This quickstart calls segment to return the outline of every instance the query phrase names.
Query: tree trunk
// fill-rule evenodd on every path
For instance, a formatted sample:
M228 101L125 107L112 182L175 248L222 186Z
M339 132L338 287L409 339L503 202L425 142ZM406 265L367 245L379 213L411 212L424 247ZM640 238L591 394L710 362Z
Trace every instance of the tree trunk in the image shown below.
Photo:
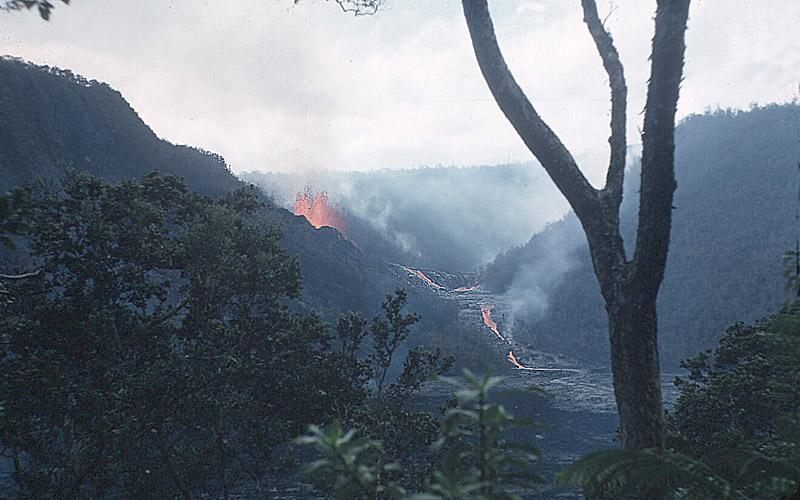
M663 448L664 425L658 353L656 305L655 301L637 294L635 289L627 287L621 296L613 303L607 305L614 391L619 415L620 437L624 447L630 449Z
M600 284L608 315L613 377L623 446L630 449L663 448L664 428L657 341L656 299L664 273L669 245L673 194L676 187L674 175L674 124L685 50L684 38L690 0L658 0L651 58L651 70L644 121L639 220L633 260L627 259L620 231L619 219L626 152L625 117L627 89L621 63L612 39L599 17L594 0L582 0L585 21L608 74L612 98L611 157L605 188L597 190L589 183L560 139L541 118L513 77L500 51L486 0L461 0L478 65L498 106L570 204L582 225L589 244L594 270Z

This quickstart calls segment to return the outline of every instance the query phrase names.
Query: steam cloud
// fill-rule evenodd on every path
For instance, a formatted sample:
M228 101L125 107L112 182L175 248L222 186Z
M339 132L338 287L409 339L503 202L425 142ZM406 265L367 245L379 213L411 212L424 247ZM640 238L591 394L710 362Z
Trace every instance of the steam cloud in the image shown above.
M505 319L507 337L513 337L515 330L525 322L535 322L544 316L550 305L550 298L567 273L577 267L579 263L578 249L586 246L585 238L576 217L571 213L566 216L562 227L549 227L538 234L526 258L520 260L524 262L515 270L511 282L502 294L498 295L498 302L503 304L507 315Z
M352 229L354 219L363 223L412 260L408 264L451 271L473 271L488 263L499 253L524 243L548 223L561 217L567 210L566 203L538 164L525 164L461 168L452 167L362 172L327 172L299 175L254 172L242 175L246 180L259 184L280 204L291 208L298 193L307 186L327 192L332 202L339 205L348 215L348 230Z

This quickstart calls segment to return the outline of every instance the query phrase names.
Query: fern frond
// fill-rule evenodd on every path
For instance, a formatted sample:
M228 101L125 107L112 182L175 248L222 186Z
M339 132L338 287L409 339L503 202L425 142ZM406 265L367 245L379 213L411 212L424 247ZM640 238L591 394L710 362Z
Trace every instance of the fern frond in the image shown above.
M592 453L581 459L563 471L557 478L558 484L580 486L596 495L609 498L624 498L628 496L657 491L668 498L695 499L717 498L722 499L746 499L745 495L731 485L728 481L714 473L707 465L683 454L670 451L609 449Z

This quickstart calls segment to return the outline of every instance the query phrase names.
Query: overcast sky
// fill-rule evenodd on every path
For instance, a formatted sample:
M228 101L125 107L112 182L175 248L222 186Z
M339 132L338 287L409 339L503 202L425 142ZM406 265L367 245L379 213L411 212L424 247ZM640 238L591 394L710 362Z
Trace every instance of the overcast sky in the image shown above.
M74 0L68 8L59 3L49 24L32 13L0 15L0 53L22 57L37 63L63 67L116 87L158 135L174 142L198 146L223 154L235 171L398 168L425 165L474 165L528 160L528 153L491 98L475 62L459 1L391 0L377 16L354 18L340 12L335 4L319 0L240 0L234 1L164 0ZM599 59L581 19L580 0L492 1L491 5L499 39L513 72L538 109L596 181L607 162L608 84ZM680 117L718 106L746 108L753 104L796 100L800 78L800 0L694 0L690 18L685 80L679 105ZM644 0L597 0L602 17L612 11L607 24L619 47L630 89L629 143L638 143L655 2Z

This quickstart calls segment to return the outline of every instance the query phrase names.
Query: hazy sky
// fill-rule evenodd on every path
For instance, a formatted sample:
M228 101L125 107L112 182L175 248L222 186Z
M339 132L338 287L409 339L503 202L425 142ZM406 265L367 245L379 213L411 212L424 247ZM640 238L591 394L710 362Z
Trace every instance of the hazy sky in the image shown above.
M59 3L49 24L33 13L0 15L0 53L23 57L37 63L59 66L105 82L119 90L157 134L173 142L198 146L223 154L236 171L257 170L364 169L444 164L470 165L528 160L528 153L491 98L475 62L459 1L391 0L377 16L356 18L341 13L335 4L319 0L240 0L234 1L164 0L74 0L68 8ZM596 180L606 163L608 95L605 73L581 19L580 0L493 1L491 5L500 42L511 68L537 108ZM679 110L680 117L716 106L746 108L751 104L797 99L800 74L799 0L694 0L689 24L687 63ZM607 23L620 49L630 91L629 143L638 143L637 125L641 122L655 2L644 0L598 0L601 17L613 11Z

